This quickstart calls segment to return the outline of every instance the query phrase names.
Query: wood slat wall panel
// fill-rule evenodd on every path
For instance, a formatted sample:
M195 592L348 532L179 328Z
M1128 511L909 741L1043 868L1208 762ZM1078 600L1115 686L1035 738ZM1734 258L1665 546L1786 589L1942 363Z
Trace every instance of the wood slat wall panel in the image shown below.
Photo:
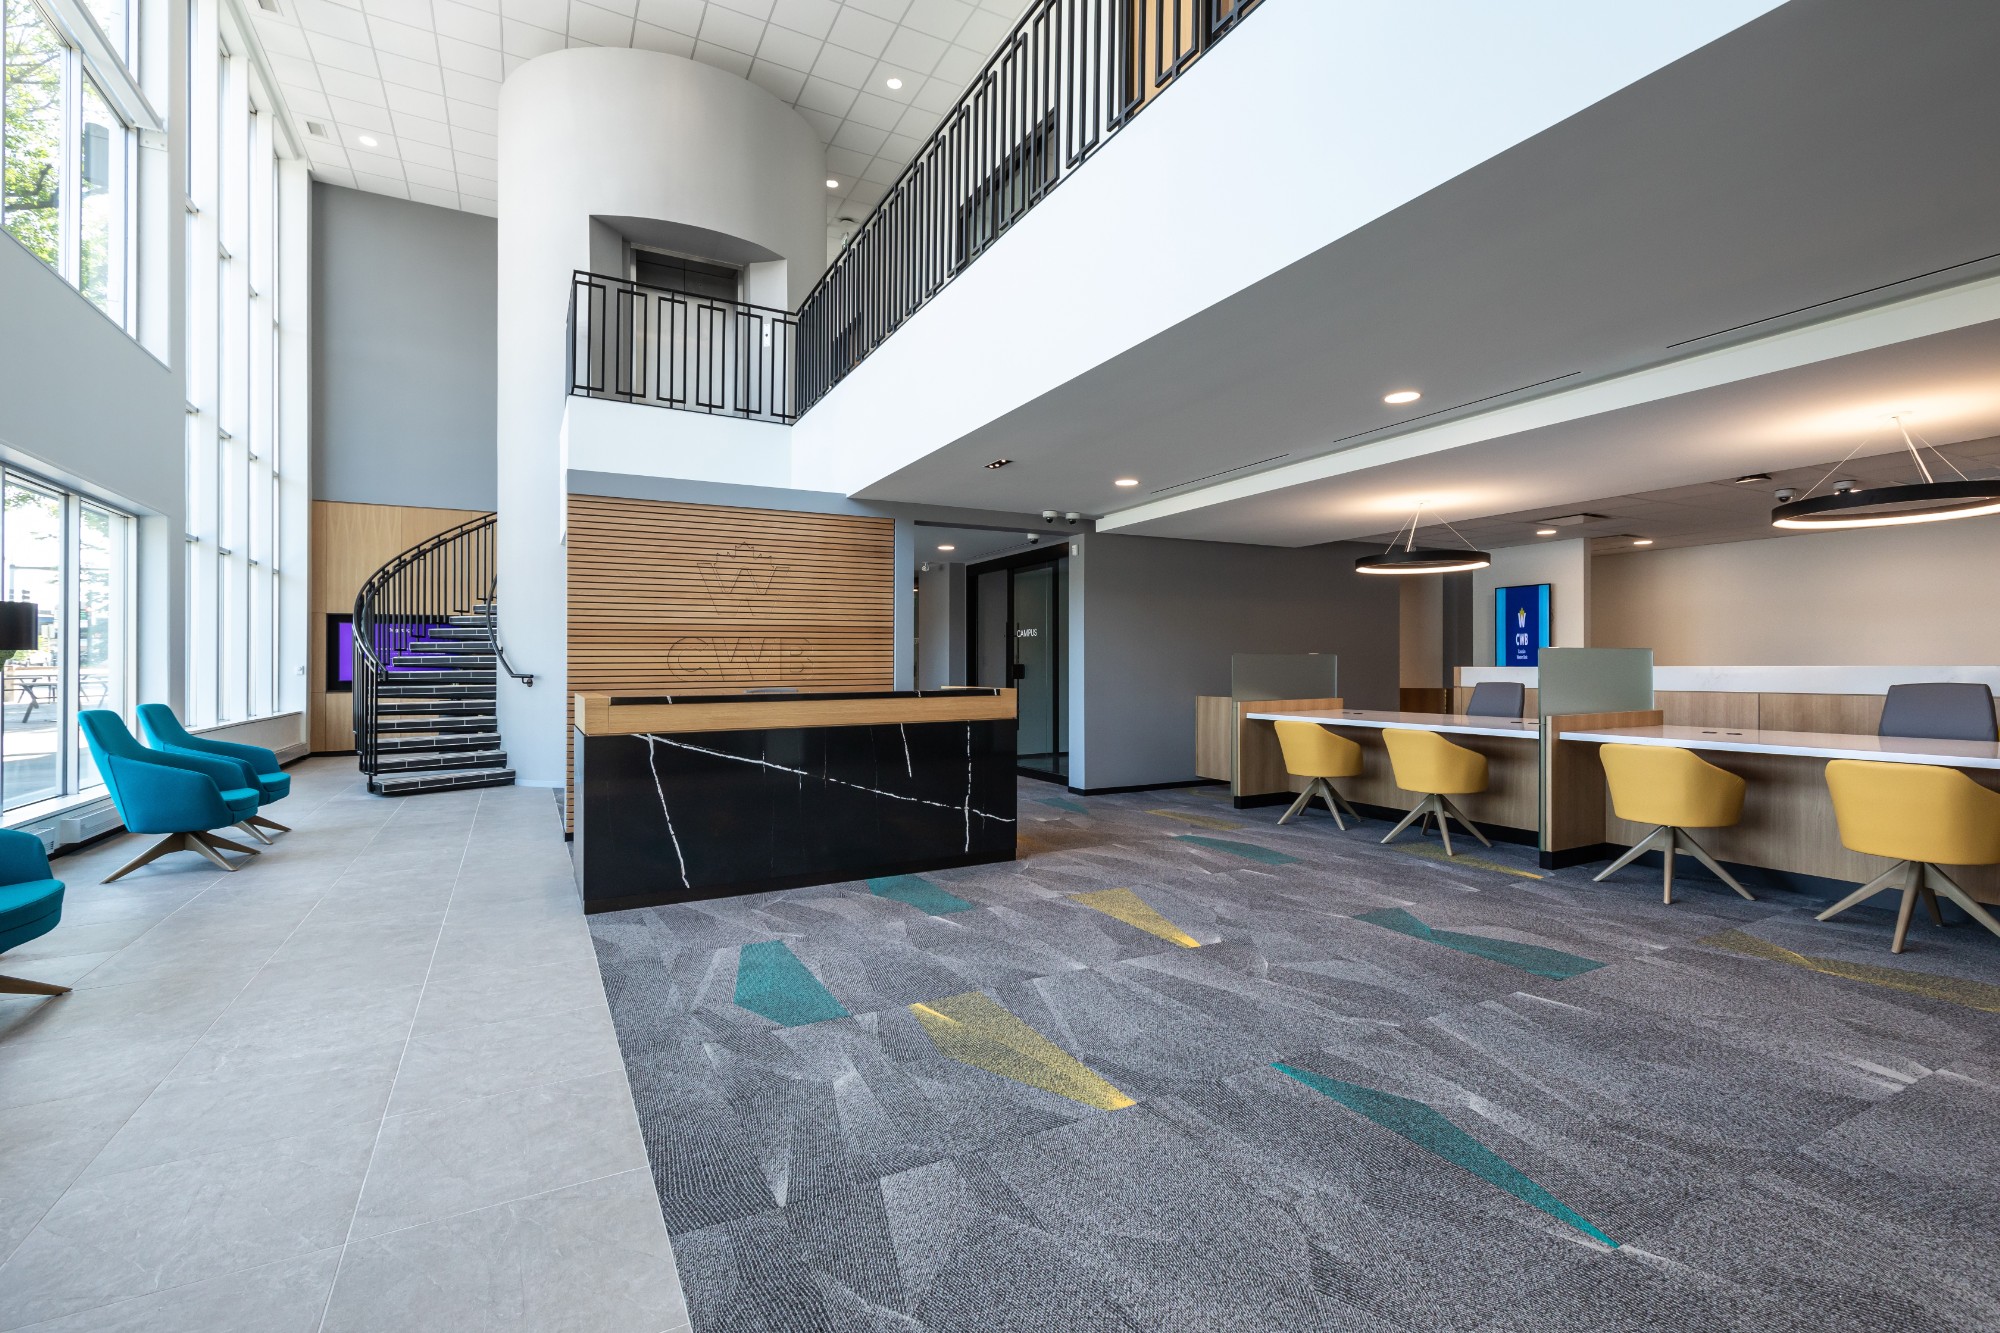
M577 495L568 497L568 686L572 699L579 692L725 689L768 685L890 687L894 680L894 523L890 519Z

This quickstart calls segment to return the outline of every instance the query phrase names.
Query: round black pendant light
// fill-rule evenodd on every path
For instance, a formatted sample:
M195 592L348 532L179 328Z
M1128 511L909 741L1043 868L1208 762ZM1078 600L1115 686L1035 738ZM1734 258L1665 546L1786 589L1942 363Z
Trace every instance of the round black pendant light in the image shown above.
M1474 570L1490 566L1491 560L1489 553L1475 549L1468 543L1461 547L1416 547L1415 538L1423 506L1421 503L1407 526L1399 531L1387 550L1381 555L1356 558L1355 567L1358 574L1393 575L1441 574ZM1463 538L1447 521L1443 525L1464 543Z
M1781 503L1772 510L1772 525L1793 530L1829 530L1935 522L2000 513L2000 480L1974 481L1959 473L1958 480L1937 481L1900 415L1893 419L1923 481L1916 483L1878 487L1838 486L1832 494L1794 499L1780 491ZM1957 467L1931 446L1938 458L1957 473Z

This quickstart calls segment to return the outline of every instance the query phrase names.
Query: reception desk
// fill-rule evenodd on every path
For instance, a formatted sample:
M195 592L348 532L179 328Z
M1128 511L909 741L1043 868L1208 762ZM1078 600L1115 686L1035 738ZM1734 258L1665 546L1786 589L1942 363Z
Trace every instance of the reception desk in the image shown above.
M575 864L586 912L602 912L1014 859L1016 842L1015 693L1008 689L964 689L939 692L856 691L799 693L651 694L581 693L575 696Z
M1422 797L1397 787L1380 733L1391 729L1426 730L1446 736L1454 743L1487 756L1489 789L1482 793L1453 798L1483 828L1531 835L1537 827L1540 731L1538 721L1497 717L1342 709L1259 708L1253 705L1244 720L1268 729L1277 721L1302 721L1324 726L1361 743L1363 774L1338 781L1339 790L1353 803L1401 813L1412 809ZM1292 779L1280 769L1276 777L1265 776L1269 791L1237 791L1239 805L1261 798L1288 802L1304 781Z
M1608 743L1685 748L1744 778L1747 783L1742 821L1734 827L1699 831L1702 843L1719 861L1856 883L1873 878L1888 862L1849 851L1841 844L1825 773L1826 762L1839 758L1960 768L1983 785L2000 790L2000 745L1978 742L1895 738L1876 735L1746 728L1654 725L1632 726L1556 718L1553 784L1577 814L1601 819L1601 841L1615 845L1632 845L1650 830L1617 818L1610 806L1596 747ZM1953 868L1952 875L1973 898L2000 904L2000 867Z

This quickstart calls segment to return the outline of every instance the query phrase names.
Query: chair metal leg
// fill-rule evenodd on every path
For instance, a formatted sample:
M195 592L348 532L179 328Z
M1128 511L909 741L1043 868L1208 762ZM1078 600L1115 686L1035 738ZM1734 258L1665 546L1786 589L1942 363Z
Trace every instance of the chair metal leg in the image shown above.
M1903 952L1916 898L1923 881L1922 868L1914 862L1909 864L1909 872L1906 878L1899 907L1895 931L1892 943L1892 953L1899 954Z
M235 827L248 833L266 845L272 845L274 840L259 829L253 826L249 820L238 821Z
M1755 901L1754 897L1685 830L1675 829L1673 835L1683 848L1696 858L1698 862L1708 869L1746 900Z
M258 814L243 822L277 832L288 832L292 831L290 827Z
M261 855L261 849L225 838L211 831L192 834L191 837L213 849L239 852L251 855Z
M1946 924L1942 915L1936 893L1927 881L1920 886L1919 894L1934 925L1942 927Z
M8 976L0 975L0 994L60 995L70 993L69 987Z
M1891 886L1891 881L1900 877L1910 863L1899 862L1840 901L1817 915L1816 920L1824 922Z
M1318 778L1313 781L1311 792L1318 795L1335 821L1337 828L1341 831L1346 831L1346 824L1336 803L1337 794L1325 778Z
M191 848L189 835L181 833L167 835L145 851L115 871L102 882L107 884L172 852Z
M1649 850L1662 833L1666 831L1663 827L1656 827L1643 838L1615 860L1604 870L1594 877L1593 882L1601 882L1625 867Z
M1282 826L1300 813L1310 800L1313 794L1313 788L1310 783L1307 788L1301 792L1278 822Z
M1346 813L1348 817L1353 819L1357 823L1362 822L1362 818L1347 799L1339 791L1328 784L1328 791Z
M1676 843L1670 832L1662 844L1663 864L1663 903L1670 906L1673 902L1672 894L1674 877Z
M1385 845L1391 842L1402 832L1421 817L1429 813L1429 797L1414 807L1404 817L1381 841Z
M1490 849L1492 844L1479 828L1467 817L1459 806L1448 797L1440 796L1439 800L1441 808L1441 815L1446 812L1454 818L1484 846Z
M1975 921L1997 936L2000 936L2000 922L1983 906L1974 900L1947 874L1936 865L1925 865L1923 871L1926 882L1955 903Z
M1436 815L1438 828L1443 842L1444 849L1448 857L1455 857L1455 852L1452 846L1449 830L1449 821L1442 803L1439 797L1434 795L1427 799L1437 803Z

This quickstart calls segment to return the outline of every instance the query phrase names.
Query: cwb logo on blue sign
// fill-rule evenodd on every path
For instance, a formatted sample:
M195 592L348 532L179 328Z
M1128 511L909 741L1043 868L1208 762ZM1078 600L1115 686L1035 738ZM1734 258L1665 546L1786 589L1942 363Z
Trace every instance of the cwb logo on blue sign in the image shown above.
M1496 588L1495 593L1495 664L1503 666L1537 666L1541 648L1549 646L1551 621L1551 584L1538 584Z

